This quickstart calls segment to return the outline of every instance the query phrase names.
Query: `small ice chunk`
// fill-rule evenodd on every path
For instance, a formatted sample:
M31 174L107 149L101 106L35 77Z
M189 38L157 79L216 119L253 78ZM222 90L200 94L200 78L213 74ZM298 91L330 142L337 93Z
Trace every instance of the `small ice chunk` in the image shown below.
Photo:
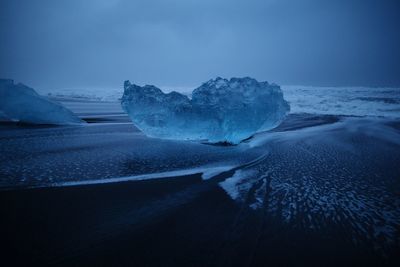
M5 79L0 79L0 117L5 118L9 120L35 124L73 124L84 122L80 119L72 112L60 104L36 93L35 90L20 83L18 84L14 84L13 80Z

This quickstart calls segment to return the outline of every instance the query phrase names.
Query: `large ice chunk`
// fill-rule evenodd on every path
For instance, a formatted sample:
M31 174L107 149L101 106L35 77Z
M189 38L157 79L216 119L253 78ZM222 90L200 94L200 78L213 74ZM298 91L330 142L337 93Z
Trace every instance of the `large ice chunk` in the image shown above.
M236 144L257 132L268 130L277 126L289 110L289 104L284 100L282 92L279 86L265 82L259 82L253 78L233 78L229 80L220 78L206 82L192 92L191 98L176 92L165 94L158 88L151 85L139 86L126 81L124 85L124 93L122 99L122 106L137 127L149 136L161 138L187 140L204 140L210 142L227 142Z
M13 80L5 79L0 79L0 116L9 120L37 124L69 124L82 123L83 121L62 105L36 93L35 90L20 83L18 84L14 84Z

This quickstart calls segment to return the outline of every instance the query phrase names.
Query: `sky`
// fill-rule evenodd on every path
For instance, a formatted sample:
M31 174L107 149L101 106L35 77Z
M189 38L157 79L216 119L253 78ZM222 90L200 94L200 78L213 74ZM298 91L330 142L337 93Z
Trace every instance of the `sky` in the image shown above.
M0 78L10 78L36 88L50 89L55 88L120 87L125 79L138 84L152 84L160 86L181 87L199 86L202 82L218 76L227 78L248 76L284 85L347 86L373 86L400 87L400 1L396 0L161 0L8 0L0 0Z

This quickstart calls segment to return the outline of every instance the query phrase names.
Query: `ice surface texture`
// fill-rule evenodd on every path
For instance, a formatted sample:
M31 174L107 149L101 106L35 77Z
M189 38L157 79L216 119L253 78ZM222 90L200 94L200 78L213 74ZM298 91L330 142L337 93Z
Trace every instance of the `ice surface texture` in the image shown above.
M80 123L84 122L69 110L60 104L52 101L45 97L41 96L35 92L35 90L20 83L18 84L14 84L13 80L0 79L0 117L6 118L13 121L17 121L35 124L71 124Z
M126 81L124 85L124 93L122 99L122 106L129 115L135 125L147 135L160 138L186 140L202 140L210 142L227 142L235 144L251 136L256 132L268 130L277 126L289 111L289 104L284 100L282 92L279 86L265 82L259 82L253 78L233 78L229 80L220 78L206 82L192 92L192 99L186 96L176 92L165 94L158 88L151 85L139 86Z

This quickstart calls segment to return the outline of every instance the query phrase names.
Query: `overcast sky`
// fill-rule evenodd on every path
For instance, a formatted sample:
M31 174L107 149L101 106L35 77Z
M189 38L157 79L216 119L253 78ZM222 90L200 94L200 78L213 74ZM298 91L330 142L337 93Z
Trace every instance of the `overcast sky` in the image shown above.
M139 84L153 84L161 86L195 86L206 80L216 77L248 76L281 84L345 86L349 85L386 86L400 86L400 0L230 0L145 0L141 1L127 0L0 0L0 78L11 78L37 88L100 87L119 87L127 79Z

